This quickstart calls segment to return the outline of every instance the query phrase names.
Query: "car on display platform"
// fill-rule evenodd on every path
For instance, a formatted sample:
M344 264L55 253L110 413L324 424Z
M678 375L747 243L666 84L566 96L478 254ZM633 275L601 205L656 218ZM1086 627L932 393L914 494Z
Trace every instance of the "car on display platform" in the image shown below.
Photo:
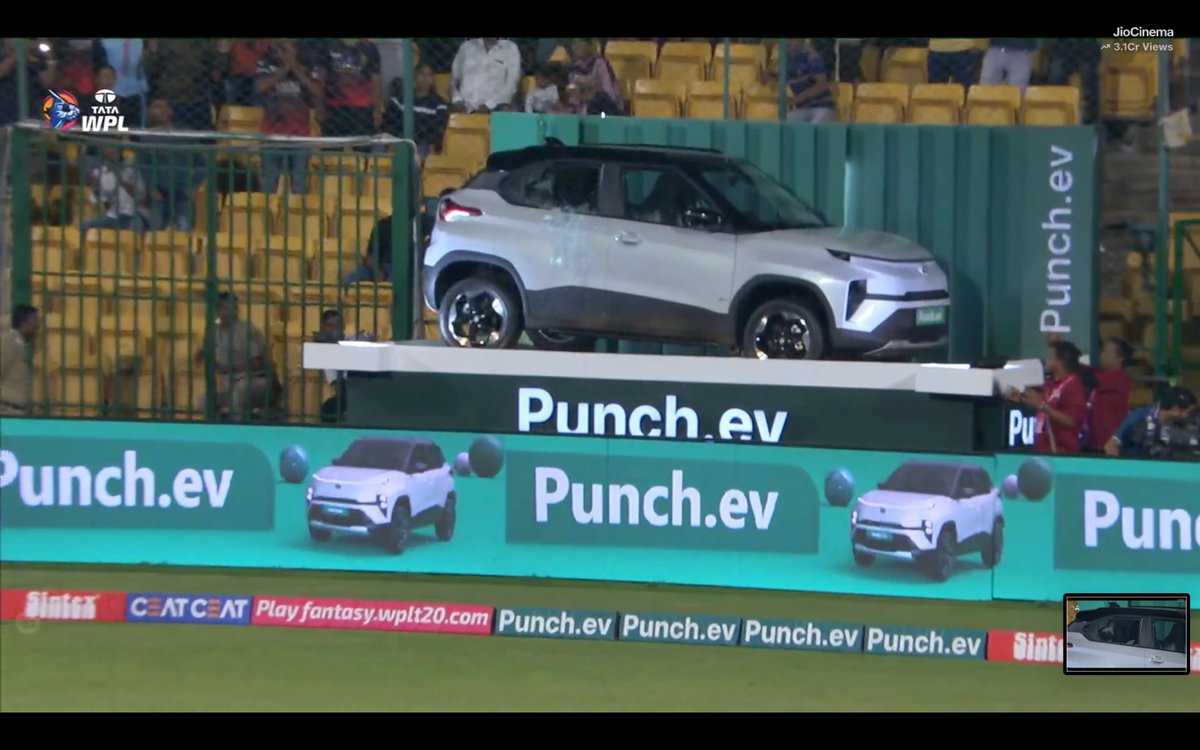
M362 437L352 443L330 466L313 473L306 495L306 512L310 537L316 542L327 542L336 533L372 538L397 555L405 550L413 529L433 525L438 540L449 541L453 536L456 520L456 489L453 471L440 448L430 440L381 437Z
M1185 669L1188 665L1187 610L1166 607L1105 607L1081 612L1068 626L1066 636L1066 665L1068 669Z
M513 348L524 331L536 348L590 351L599 337L720 346L757 359L818 359L834 354L893 359L946 345L950 299L947 277L928 250L902 237L880 232L835 227L769 175L748 162L712 150L641 146L567 146L553 144L491 154L485 169L464 187L441 198L424 261L423 290L426 306L438 313L441 336L448 345L481 348Z
M914 460L900 464L878 488L860 496L852 507L850 521L854 562L860 566L871 566L878 556L916 563L927 576L937 581L947 581L953 574L958 556L979 551L986 568L999 564L1003 548L1004 517L1001 498L986 470L973 464Z

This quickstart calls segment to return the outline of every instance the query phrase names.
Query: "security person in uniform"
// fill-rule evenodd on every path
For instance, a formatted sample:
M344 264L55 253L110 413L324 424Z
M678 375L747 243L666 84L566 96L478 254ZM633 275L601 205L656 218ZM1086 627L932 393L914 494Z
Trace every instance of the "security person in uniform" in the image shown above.
M1109 456L1142 457L1166 459L1200 460L1200 420L1196 420L1196 396L1189 389L1173 387L1164 394L1157 405L1140 408L1129 414L1115 434L1105 446L1105 451Z
M12 309L11 328L0 335L0 416L21 416L29 414L32 395L31 347L40 330L40 316L37 308L27 304L18 304Z
M277 399L280 387L270 365L267 341L263 333L252 322L239 319L237 298L232 292L222 292L218 298L215 333L213 361L217 384L216 401L218 413L226 415L228 419L235 421L248 419L255 410L268 410ZM196 354L196 362L203 363L204 349ZM197 408L203 411L203 399Z

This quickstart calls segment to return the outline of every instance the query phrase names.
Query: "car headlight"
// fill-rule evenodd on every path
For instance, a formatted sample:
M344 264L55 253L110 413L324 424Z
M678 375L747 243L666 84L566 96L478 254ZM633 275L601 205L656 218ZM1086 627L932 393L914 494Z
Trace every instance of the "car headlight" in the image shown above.
M381 510L387 510L387 500L386 496L381 495L377 495L376 501L379 506Z
M306 490L306 502L312 502L314 495L314 488L310 485Z
M858 511L856 507L850 514L850 521L852 526L855 526L857 523L858 515Z
M925 520L922 525L922 529L925 535L931 540L933 536L933 525L931 520Z

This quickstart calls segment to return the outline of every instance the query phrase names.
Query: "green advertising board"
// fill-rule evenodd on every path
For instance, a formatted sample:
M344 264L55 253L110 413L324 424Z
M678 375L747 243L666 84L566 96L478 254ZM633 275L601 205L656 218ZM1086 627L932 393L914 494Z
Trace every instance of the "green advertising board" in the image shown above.
M948 455L526 435L496 438L467 433L409 433L328 428L123 423L5 418L0 436L0 557L3 561L230 566L547 577L764 588L932 598L1057 600L1066 591L1187 591L1200 598L1196 519L1200 516L1200 483L1187 465L1102 460ZM511 635L554 630L566 637L609 637L597 628L652 638L727 638L725 622L673 624L623 612L613 624L595 613L513 611ZM379 539L310 529L312 507L341 492L340 512L347 529L401 498L414 521L453 506L455 524L415 525L403 554L392 554ZM741 637L761 647L863 649L868 636L832 635L834 623L755 621ZM408 446L436 477L393 471L375 459L355 462L372 445ZM924 551L946 540L958 544L949 570L928 566ZM868 540L898 554L862 552Z

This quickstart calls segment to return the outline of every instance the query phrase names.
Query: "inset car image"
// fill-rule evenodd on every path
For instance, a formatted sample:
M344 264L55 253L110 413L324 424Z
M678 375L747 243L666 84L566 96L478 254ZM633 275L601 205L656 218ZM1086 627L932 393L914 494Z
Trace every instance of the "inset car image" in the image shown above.
M1106 607L1080 612L1066 629L1066 666L1068 670L1109 669L1185 670L1188 665L1187 610L1167 607Z
M394 554L402 553L408 544L412 529L433 525L438 540L449 541L454 534L456 515L456 492L453 470L436 444L429 440L380 437L362 437L355 441L330 466L314 472L308 489L306 506L309 534L316 542L326 542L336 533L373 538Z
M986 568L998 564L1002 554L1004 521L1001 498L984 468L969 464L912 460L900 465L878 488L859 497L851 511L851 531L854 561L861 566L870 566L878 556L915 562L926 575L936 581L947 581L953 574L958 556L979 551Z

